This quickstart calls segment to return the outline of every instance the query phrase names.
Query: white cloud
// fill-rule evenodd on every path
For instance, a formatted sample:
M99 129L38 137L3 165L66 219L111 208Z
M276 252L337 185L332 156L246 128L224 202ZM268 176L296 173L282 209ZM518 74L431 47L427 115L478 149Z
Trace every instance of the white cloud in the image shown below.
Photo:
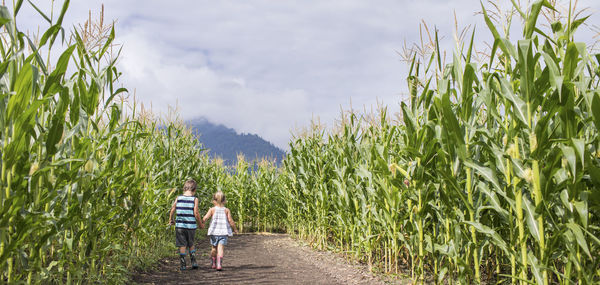
M304 120L301 115L309 112L308 96L302 89L269 91L248 87L244 78L223 75L207 66L193 67L175 63L173 59L160 53L161 49L150 44L147 39L134 34L130 34L119 39L128 44L124 48L120 64L124 76L123 81L135 87L140 99L144 102L147 108L152 101L153 111L166 112L166 106L177 106L183 119L190 119L199 116L203 116L214 122L218 122L235 128L244 132L257 133L269 138L278 145L285 146L288 138L288 127L298 121Z
M155 110L165 112L166 106L178 103L182 118L204 117L242 132L256 133L282 147L286 148L290 129L298 125L307 125L314 114L329 124L338 116L340 105L348 109L351 100L355 109L377 104L377 100L389 106L391 112L397 111L401 93L406 92L405 76L407 67L396 52L402 49L405 41L411 43L419 41L419 23L424 20L433 32L434 25L439 29L443 48L450 52L453 47L454 10L460 26L478 23L477 39L489 39L489 33L485 28L480 15L473 14L481 8L478 0L368 1L353 0L339 1L273 1L269 0L229 1L156 1L93 0L89 1L73 1L65 24L80 23L87 19L89 9L99 12L101 3L105 3L105 19L117 19L117 41L124 44L120 67L124 74L122 83L146 103L151 102ZM30 16L35 12L24 3L22 20L27 24L41 23L41 18ZM581 0L579 5L600 8L600 2L593 0ZM42 9L49 11L49 1L37 0ZM598 14L587 21L598 26ZM510 1L500 3L506 8Z

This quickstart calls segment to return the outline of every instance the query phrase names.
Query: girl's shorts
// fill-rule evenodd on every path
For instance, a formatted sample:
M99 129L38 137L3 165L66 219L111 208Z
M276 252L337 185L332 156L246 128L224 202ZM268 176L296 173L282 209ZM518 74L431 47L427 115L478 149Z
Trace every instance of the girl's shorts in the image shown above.
M227 235L211 235L210 237L210 241L211 245L216 247L218 244L227 245L228 237Z

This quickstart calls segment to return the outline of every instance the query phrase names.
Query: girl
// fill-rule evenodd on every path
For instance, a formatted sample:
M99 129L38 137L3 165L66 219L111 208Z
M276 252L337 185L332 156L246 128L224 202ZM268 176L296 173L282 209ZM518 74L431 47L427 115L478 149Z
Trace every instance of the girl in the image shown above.
M212 247L211 252L211 267L218 270L222 270L222 261L224 254L224 246L227 244L228 236L232 236L232 228L237 235L238 231L233 220L229 209L223 206L226 202L224 192L218 191L213 196L212 202L215 207L210 208L204 217L203 222L212 217L212 219L208 231L208 233Z

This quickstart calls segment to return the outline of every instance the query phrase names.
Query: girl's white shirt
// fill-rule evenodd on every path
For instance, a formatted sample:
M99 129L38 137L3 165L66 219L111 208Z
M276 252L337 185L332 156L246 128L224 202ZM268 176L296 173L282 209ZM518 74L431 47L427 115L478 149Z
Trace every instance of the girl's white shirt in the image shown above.
M212 216L210 225L208 231L207 235L216 235L214 236L223 235L231 236L233 235L231 227L228 221L226 212L224 207L220 207L217 206L213 207L214 211Z

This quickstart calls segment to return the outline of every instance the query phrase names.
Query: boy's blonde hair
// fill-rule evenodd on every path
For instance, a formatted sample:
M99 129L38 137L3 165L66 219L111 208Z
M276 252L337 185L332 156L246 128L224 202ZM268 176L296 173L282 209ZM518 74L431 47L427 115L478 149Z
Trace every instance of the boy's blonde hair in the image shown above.
M195 180L191 179L185 182L183 189L183 191L195 191L197 186L197 184Z
M226 198L224 193L222 191L218 191L214 194L213 195L213 201L214 201L219 204L224 204L226 202Z

